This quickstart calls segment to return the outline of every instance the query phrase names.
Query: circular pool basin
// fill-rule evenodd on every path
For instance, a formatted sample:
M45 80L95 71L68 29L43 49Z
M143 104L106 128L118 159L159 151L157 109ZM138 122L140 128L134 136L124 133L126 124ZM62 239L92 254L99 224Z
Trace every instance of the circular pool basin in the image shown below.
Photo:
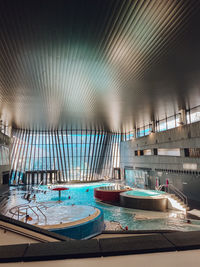
M135 189L127 192L122 192L120 195L120 205L124 207L137 209L146 210L162 211L166 211L168 204L168 200L165 194L165 192L153 190L152 190Z
M37 226L62 235L75 239L85 239L90 238L96 235L101 233L104 228L103 214L100 210L96 208L91 206L77 205L71 205L67 206L54 206L49 208L44 212L47 219L46 224L42 223L41 225L40 222Z
M117 184L117 185L108 186L95 188L94 191L94 195L96 199L107 202L119 202L120 200L120 193L125 192L129 190L131 190L130 189L123 186Z

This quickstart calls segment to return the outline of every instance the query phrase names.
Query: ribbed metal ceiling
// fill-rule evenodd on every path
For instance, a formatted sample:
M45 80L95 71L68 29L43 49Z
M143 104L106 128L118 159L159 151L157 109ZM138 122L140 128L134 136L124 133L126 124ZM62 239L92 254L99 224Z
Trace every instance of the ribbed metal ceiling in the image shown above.
M194 25L199 26L198 14L200 2L188 0L143 0L133 1L111 0L36 1L4 1L0 0L0 112L1 116L10 120L12 124L19 128L37 128L41 129L52 128L64 128L76 122L113 131L130 129L136 125L141 125L151 119L173 114L182 106L191 105L193 87L197 92L195 99L199 97L198 92L199 80L191 78L191 71L195 73L196 78L199 64L193 70L194 64L189 60L199 57L198 48L194 47L192 52L190 46L193 42L199 28L194 29ZM187 52L191 53L191 57L187 57Z

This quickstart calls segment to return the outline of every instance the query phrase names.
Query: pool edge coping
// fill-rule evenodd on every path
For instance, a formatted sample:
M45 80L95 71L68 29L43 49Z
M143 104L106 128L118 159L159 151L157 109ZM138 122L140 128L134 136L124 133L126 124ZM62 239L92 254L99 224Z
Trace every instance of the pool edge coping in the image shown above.
M70 240L58 242L13 245L5 246L0 246L0 251L13 251L11 258L9 252L7 257L0 257L0 263L17 262L22 262L43 261L65 259L89 258L100 257L141 254L152 253L183 251L186 250L200 249L200 231L193 232L156 233L154 233L147 235L137 235L137 236L106 238L98 239L80 240ZM184 240L183 244L179 245L181 240ZM193 241L191 243L191 233ZM20 250L21 255L18 254ZM196 241L194 239L196 235ZM129 246L132 244L133 247Z

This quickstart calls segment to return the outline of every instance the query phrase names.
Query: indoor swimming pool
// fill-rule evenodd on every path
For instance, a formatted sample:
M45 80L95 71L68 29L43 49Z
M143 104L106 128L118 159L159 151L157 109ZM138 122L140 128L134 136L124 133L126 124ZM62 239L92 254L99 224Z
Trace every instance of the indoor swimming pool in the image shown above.
M191 231L200 230L200 221L196 220L191 220L192 224L187 224L182 212L176 211L171 211L163 212L142 210L126 208L105 203L98 201L94 198L94 188L102 186L111 186L113 183L102 182L100 183L75 184L57 185L60 187L67 187L69 190L62 191L60 201L58 201L58 192L51 189L56 186L38 186L33 189L32 187L32 193L30 198L30 202L24 199L24 195L30 191L31 187L20 186L10 187L8 198L6 202L3 206L0 204L1 209L0 212L3 214L11 217L9 210L15 206L22 205L36 205L40 203L50 207L52 211L51 216L52 221L54 221L57 215L57 210L60 212L58 207L63 206L70 206L81 205L92 206L103 211L105 226L107 222L113 222L120 223L122 227L131 230L170 230ZM31 198L35 193L35 199ZM106 229L110 231L114 229ZM153 190L151 194L155 193ZM143 193L145 195L145 189ZM134 191L129 191L130 193Z

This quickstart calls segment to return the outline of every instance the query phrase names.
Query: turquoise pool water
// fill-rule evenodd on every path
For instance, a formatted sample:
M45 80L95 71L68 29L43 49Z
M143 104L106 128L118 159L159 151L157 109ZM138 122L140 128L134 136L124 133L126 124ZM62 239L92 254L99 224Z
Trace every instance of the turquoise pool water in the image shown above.
M146 197L153 196L157 196L163 194L165 194L165 192L153 190L131 190L133 191L128 191L125 193L124 194L132 196L142 196Z
M130 209L106 204L96 201L93 194L94 188L101 186L109 186L113 183L87 183L89 184L62 185L69 188L69 190L62 191L61 196L61 203L58 203L58 192L48 189L48 186L40 186L40 191L34 190L33 191L36 195L36 201L31 201L30 206L36 202L43 202L48 203L52 206L55 206L55 212L52 216L52 221L56 214L56 207L65 205L65 206L74 204L77 205L90 205L99 208L104 212L104 221L114 221L119 222L124 227L128 226L129 231L130 230L178 230L185 231L200 230L200 222L195 220L193 224L186 224L181 212L163 212L149 211ZM28 204L28 201L23 198L24 194L28 191L26 187L19 186L21 187L10 187L9 197L7 202L3 209L2 213L8 210L12 207L18 205L24 204Z

